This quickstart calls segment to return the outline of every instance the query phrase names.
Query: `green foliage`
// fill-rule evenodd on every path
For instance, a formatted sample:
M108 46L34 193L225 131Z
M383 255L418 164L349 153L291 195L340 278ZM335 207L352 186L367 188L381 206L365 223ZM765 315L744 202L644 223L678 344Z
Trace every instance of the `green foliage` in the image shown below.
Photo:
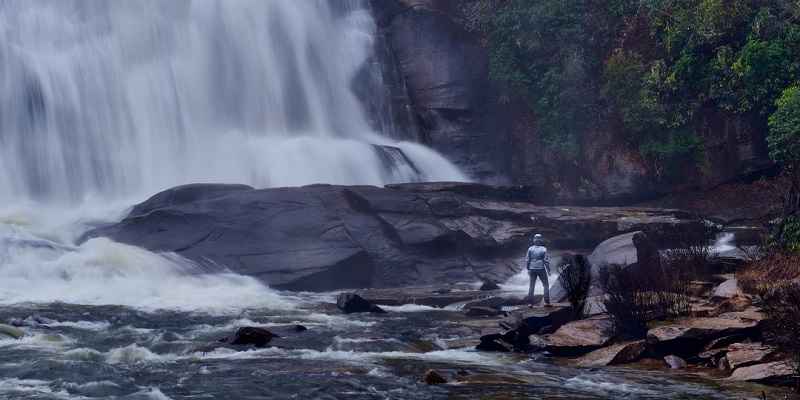
M770 131L767 140L770 156L775 161L787 169L794 169L799 167L800 159L800 85L795 85L785 90L776 102L777 110L769 117L768 124Z
M586 93L592 87L589 72L596 64L587 31L589 27L585 18L590 2L586 0L518 0L514 1L483 1L477 11L477 25L485 32L489 42L490 59L489 74L502 90L501 101L516 101L531 108L537 118L537 128L543 142L562 157L573 158L579 154L579 139L587 133L594 107L591 98L597 98Z
M776 108L776 101L785 89L794 85L800 75L800 6L793 0L610 0L603 2L584 0L475 0L478 6L476 25L485 33L490 57L490 76L502 90L501 101L514 101L526 108L535 116L537 130L545 144L562 156L575 158L583 144L592 139L597 120L617 120L622 128L620 134L661 171L664 178L682 174L676 168L701 162L704 154L699 134L712 135L697 111L741 114L758 113L768 117ZM752 129L767 129L755 125Z
M789 182L788 190L783 199L783 212L774 225L774 228L768 237L769 243L774 247L785 250L794 251L800 251L800 83L784 91L782 95L776 102L777 109L769 118L768 124L770 131L767 141L771 158L783 167Z

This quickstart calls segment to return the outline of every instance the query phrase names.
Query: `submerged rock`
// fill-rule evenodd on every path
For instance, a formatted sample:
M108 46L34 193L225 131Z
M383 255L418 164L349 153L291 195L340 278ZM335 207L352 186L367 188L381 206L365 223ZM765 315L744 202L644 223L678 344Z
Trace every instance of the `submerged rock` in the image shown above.
M251 346L259 348L266 347L269 342L274 338L279 338L280 336L274 334L265 328L255 327L241 327L233 334L219 341L232 345L238 345Z
M428 385L441 384L447 383L447 380L435 371L429 371L419 379L420 384Z
M375 313L386 313L386 311L374 304L373 304L357 294L353 293L341 293L337 299L337 307L345 313L370 312Z
M664 356L664 361L673 369L683 369L688 367L688 363L686 361L679 357L674 355L669 355L665 357Z

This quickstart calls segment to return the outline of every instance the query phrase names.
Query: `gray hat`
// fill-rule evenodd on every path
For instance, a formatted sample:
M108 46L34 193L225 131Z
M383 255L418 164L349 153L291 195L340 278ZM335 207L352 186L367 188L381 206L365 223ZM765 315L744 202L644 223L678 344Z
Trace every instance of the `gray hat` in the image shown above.
M535 234L534 237L534 244L541 245L543 242L543 236L540 234Z

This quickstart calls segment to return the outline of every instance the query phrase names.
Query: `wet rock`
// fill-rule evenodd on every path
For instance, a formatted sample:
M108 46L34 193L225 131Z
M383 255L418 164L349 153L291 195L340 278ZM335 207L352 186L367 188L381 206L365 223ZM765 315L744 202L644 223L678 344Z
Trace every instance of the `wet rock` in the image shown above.
M770 347L761 343L737 343L728 346L728 351L726 356L729 369L733 370L742 367L773 361L772 357L775 351Z
M710 296L710 300L716 302L732 299L739 296L743 295L742 289L738 287L738 278L732 278L725 281L718 286L711 292Z
M766 384L786 384L796 377L796 371L784 362L780 361L773 362L742 367L735 369L731 375L727 380L736 381L744 381L761 383Z
M553 334L544 338L545 342L545 349L552 354L559 356L576 356L585 354L598 349L608 344L611 340L612 323L610 319L604 318L591 318L584 320L571 322L564 325Z
M574 363L575 366L596 368L611 365L623 364L635 361L641 358L647 347L647 344L645 340L631 342L618 344L596 350L589 353L577 359Z
M496 309L487 307L470 307L468 311L464 315L471 316L493 316L498 315L500 311Z
M353 293L341 293L337 299L337 307L345 313L363 312L380 313L385 313L387 312L378 306L373 304L357 294Z
M664 357L664 361L673 369L683 369L688 367L688 363L686 361L679 357L674 355L671 355Z
M658 354L676 355L680 357L692 357L702 350L707 344L716 339L728 336L736 336L744 338L757 334L758 322L734 317L715 317L713 318L690 318L672 325L657 327L649 330L647 334L647 340L651 347Z
M250 346L260 348L266 347L269 342L274 338L279 338L279 336L274 334L266 329L258 327L241 327L233 334L226 338L219 340L222 342L232 345L237 345Z
M515 351L514 346L503 339L503 334L499 333L495 333L491 334L480 336L479 343L475 346L476 350L480 351L497 352L510 352Z
M10 325L17 327L25 327L38 328L49 329L52 327L49 325L57 321L35 314L32 315L18 318L12 318L6 321Z
M16 327L9 325L4 324L0 324L0 337L4 336L9 337L14 339L18 339L26 335L25 331Z
M478 290L483 291L492 291L499 290L500 288L498 284L494 282L490 281L484 281Z
M429 371L421 377L419 381L421 384L426 385L444 384L447 383L447 380L435 371Z
M526 325L528 326L532 333L536 332L547 326L560 326L570 321L574 320L574 313L571 307L555 306L551 308L545 308L537 307L529 311L522 312L522 317Z

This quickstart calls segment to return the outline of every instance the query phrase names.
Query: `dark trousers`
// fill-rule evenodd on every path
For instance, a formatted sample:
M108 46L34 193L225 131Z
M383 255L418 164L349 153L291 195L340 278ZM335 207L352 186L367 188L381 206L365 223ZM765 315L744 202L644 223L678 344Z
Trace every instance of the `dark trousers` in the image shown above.
M533 302L533 298L534 290L537 278L542 282L544 288L543 291L543 299L545 303L550 303L549 282L547 271L544 267L539 269L533 269L529 270L530 274L530 278L529 289L528 294L526 300L531 303Z

